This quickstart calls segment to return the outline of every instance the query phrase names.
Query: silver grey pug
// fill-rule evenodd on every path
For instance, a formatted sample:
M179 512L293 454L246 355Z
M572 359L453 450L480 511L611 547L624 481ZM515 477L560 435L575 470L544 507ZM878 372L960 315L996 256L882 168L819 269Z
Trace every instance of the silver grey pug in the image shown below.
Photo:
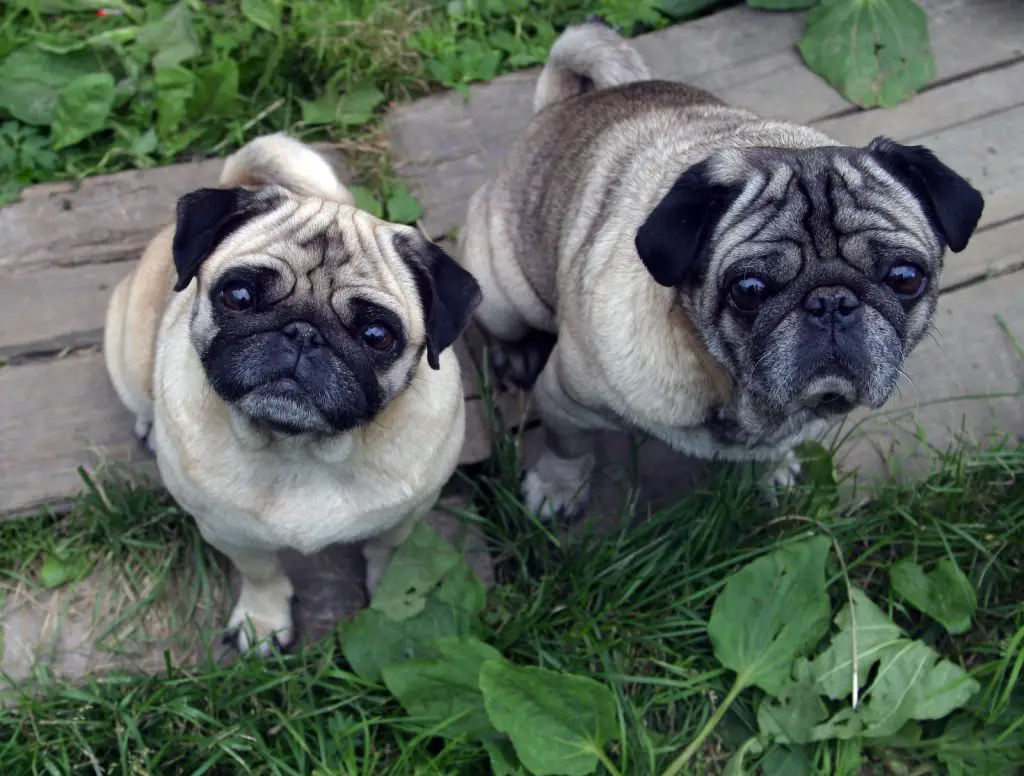
M982 195L925 148L878 138L863 148L851 148L812 128L758 117L685 84L652 80L638 52L598 19L566 30L556 42L536 88L533 119L490 181L474 193L460 238L459 261L480 281L485 297L475 316L489 336L498 375L531 389L546 432L546 448L523 482L527 506L545 516L574 513L584 505L593 464L591 432L604 429L637 429L695 457L775 462L774 483L790 485L799 471L792 449L856 407L880 408L894 391L907 355L928 330L935 310L944 252L964 250L984 209Z

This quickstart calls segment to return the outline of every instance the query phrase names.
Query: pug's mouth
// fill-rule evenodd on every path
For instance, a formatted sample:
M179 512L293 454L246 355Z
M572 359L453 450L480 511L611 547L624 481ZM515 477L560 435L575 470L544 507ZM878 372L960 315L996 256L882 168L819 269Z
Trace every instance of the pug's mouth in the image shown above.
M800 394L798 398L799 405L819 417L832 417L849 413L860 405L858 391L853 381L845 376L832 374L816 378L810 381Z
M275 380L250 391L237 402L236 407L256 424L279 433L296 435L296 434L334 431L334 427L301 386L295 379L288 377Z

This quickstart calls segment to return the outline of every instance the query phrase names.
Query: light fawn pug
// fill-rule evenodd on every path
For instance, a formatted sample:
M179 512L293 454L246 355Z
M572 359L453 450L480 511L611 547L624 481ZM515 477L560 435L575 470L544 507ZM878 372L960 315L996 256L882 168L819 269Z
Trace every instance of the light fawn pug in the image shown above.
M640 430L695 458L771 461L775 484L790 485L800 470L792 449L856 407L880 408L892 394L906 357L928 329L935 311L945 250L963 251L983 211L983 196L926 149L879 138L863 148L848 147L812 128L758 117L685 84L653 80L638 52L598 19L566 30L556 42L536 88L533 118L494 176L473 195L459 243L458 260L480 281L485 299L474 315L490 338L497 374L533 390L533 401L546 431L546 448L523 480L527 506L547 517L575 513L585 503L593 462L591 431Z
M135 269L114 291L107 314L104 348L110 377L121 400L136 415L135 433L155 451L162 481L178 503L194 517L204 538L228 557L242 574L242 589L228 624L240 651L288 644L295 637L291 605L293 589L275 553L286 547L310 554L332 543L366 541L367 588L375 588L391 552L431 506L455 469L464 437L465 418L459 366L450 348L481 298L474 278L414 228L386 222L360 210L325 159L308 146L280 133L256 139L226 161L219 187L192 191L178 202L176 223L155 236Z

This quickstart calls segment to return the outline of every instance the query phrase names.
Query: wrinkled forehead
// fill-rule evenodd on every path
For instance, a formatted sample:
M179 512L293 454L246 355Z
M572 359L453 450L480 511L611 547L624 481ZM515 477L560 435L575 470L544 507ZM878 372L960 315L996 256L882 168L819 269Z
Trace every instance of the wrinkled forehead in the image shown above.
M914 254L918 261L930 264L941 259L942 248L919 200L878 162L869 150L841 147L803 149L745 149L718 160L714 174L734 186L739 193L717 227L714 261L721 266L768 253L799 261L801 266L814 261L845 261L868 273L873 270L881 252L894 251Z
M393 239L406 228L388 223L354 207L336 202L276 193L272 206L226 238L202 268L201 273L210 285L237 267L271 269L300 292L344 298L356 296L391 307L409 305L408 289L415 286L412 274L394 248Z

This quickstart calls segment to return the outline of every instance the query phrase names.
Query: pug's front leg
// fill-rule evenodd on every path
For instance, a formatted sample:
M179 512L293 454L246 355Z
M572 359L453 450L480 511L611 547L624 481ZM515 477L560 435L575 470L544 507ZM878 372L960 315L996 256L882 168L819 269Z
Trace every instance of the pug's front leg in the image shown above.
M290 646L296 638L292 609L294 590L275 552L237 546L207 539L210 543L226 555L239 571L242 579L241 591L228 622L228 636L241 654L255 650L264 656L275 650Z
M538 379L533 398L544 428L545 438L544 448L536 463L525 474L521 488L521 492L526 508L545 521L564 520L579 516L587 503L595 462L593 450L594 438L590 425L580 418L581 407L567 395L558 378L557 352L552 357Z
M577 516L582 512L588 500L595 459L591 451L592 435L586 431L572 434L558 433L545 428L546 441L545 448L535 464L529 469L523 479L521 490L526 508L544 521L568 520Z

